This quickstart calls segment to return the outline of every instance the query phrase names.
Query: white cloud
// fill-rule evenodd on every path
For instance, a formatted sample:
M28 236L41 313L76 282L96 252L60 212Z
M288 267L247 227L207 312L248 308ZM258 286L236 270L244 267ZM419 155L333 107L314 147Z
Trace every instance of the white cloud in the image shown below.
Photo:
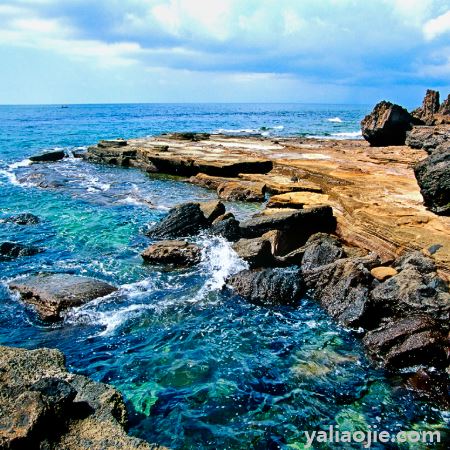
M450 32L450 10L443 14L430 20L425 23L423 27L423 31L424 35L427 40L432 40L441 35Z

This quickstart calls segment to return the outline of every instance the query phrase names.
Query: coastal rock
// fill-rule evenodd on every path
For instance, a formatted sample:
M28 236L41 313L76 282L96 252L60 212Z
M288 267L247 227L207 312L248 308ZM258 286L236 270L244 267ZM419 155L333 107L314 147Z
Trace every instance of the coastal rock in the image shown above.
M210 230L211 234L224 237L226 239L231 242L237 242L241 237L240 222L236 219L232 213L227 213L214 220Z
M43 251L43 250L37 247L32 246L13 242L4 242L0 244L0 258L5 258L10 259L27 256L31 256L39 253Z
M206 228L210 225L203 212L202 211L199 203L186 203L176 206L170 210L165 218L159 223L150 228L146 233L149 237L170 239L190 236L198 234L201 230Z
M444 100L439 109L438 113L442 115L449 115L450 117L450 93L445 100Z
M223 203L219 201L212 201L208 202L203 202L199 204L201 210L207 221L212 224L214 220L221 216L225 214L226 211Z
M333 263L307 270L302 270L302 275L308 289L312 290L314 298L318 300L326 311L339 322L345 326L369 328L373 328L373 322L376 318L371 313L370 289L372 278L368 269L377 264L377 258L374 254L367 257L339 259Z
M265 185L262 183L239 181L235 181L231 182L225 182L220 184L217 189L217 193L219 197L227 201L238 201L257 202L261 202L265 200Z
M86 377L69 373L66 368L63 354L57 350L48 349L28 350L0 346L0 448L13 450L43 448L60 449L101 450L115 448L124 450L156 448L139 439L127 436L124 430L126 423L126 408L120 393L110 386L95 382Z
M407 134L405 143L412 148L422 149L430 154L439 146L450 147L450 126L414 126Z
M55 151L43 153L39 155L31 156L29 159L33 162L55 162L61 160L66 156L64 151L62 150L59 150Z
M242 271L230 277L227 281L228 285L232 288L235 293L254 303L271 304L292 304L296 303L304 292L304 287L298 269L294 268L275 268L269 269L247 270Z
M434 90L428 89L425 96L421 107L413 111L411 115L427 125L432 125L434 122L434 115L439 112L440 104L440 97L439 92Z
M99 141L98 146L98 147L103 148L118 148L127 146L127 141L119 138L120 139L107 140L103 140Z
M305 179L300 179L297 177L288 176L278 172L275 172L275 170L267 174L253 174L243 173L239 174L239 178L243 180L248 181L264 183L266 186L266 191L271 194L277 195L292 192L311 192L322 193L322 187L316 183Z
M425 206L435 213L441 215L450 215L450 146L446 150L436 151L419 163L413 169L423 197Z
M312 208L297 210L269 208L247 220L241 223L241 228L242 236L248 238L252 238L261 236L271 230L278 230L283 232L285 245L282 251L285 254L302 246L311 235L317 232L334 232L336 225L336 220L333 216L333 211L331 207L327 206L317 206Z
M450 321L450 296L446 283L438 277L433 268L434 264L432 260L417 252L402 258L396 266L398 273L377 286L372 290L371 297L373 304L379 315L386 317L406 317L412 314L425 314L435 320L445 323Z
M197 175L190 177L188 181L193 184L209 189L217 190L217 189L221 184L232 181L236 181L232 178L228 178L222 177L212 176L202 173L198 173Z
M201 256L201 252L200 247L195 244L191 244L185 241L173 241L163 241L153 244L146 249L141 255L145 262L156 264L172 264L170 265L185 267L194 265L200 262Z
M23 301L29 304L34 305L38 314L43 321L55 321L61 319L61 313L71 307L78 306L100 297L107 296L118 289L104 282L92 278L82 277L66 274L49 274L41 274L20 279L9 284L10 289L14 290L19 292Z
M412 123L414 123L414 118L409 114L407 110L398 105L386 101L382 101L375 106L373 111L361 121L361 126L363 137L369 142L371 146L377 146L404 145L407 131L411 129Z
M272 248L270 240L263 236L262 237L250 239L241 239L233 245L233 250L244 260L249 264L250 268L263 267L271 266L273 264L274 260L272 252Z
M373 277L379 281L384 281L389 278L398 274L397 270L391 267L381 266L371 269L371 274Z
M34 225L40 223L40 218L37 216L30 213L21 213L19 214L7 217L3 220L3 222L8 223L14 223L18 225Z
M369 354L373 360L390 369L400 369L404 367L420 365L443 367L447 360L445 348L445 339L443 334L440 330L439 324L428 317L423 315L409 315L409 316L382 324L379 328L369 331L362 340Z
M176 133L171 133L166 135L167 138L175 140L180 140L193 141L195 142L204 140L208 140L210 136L211 135L207 133L185 132L174 132Z
M329 196L324 194L317 193L311 192L291 192L289 193L281 194L272 196L269 200L267 204L267 208L285 208L302 209L309 206L327 205L329 202Z
M323 233L319 233L310 237L305 245L305 248L301 264L302 270L306 271L332 263L339 259L345 257L345 253L339 240L339 239L334 236Z

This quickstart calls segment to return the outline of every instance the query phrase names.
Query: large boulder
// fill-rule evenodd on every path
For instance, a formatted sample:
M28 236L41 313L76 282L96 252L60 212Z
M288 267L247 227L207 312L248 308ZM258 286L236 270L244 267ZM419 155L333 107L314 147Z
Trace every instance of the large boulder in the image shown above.
M222 183L218 186L217 191L219 198L229 201L263 202L265 199L265 191L266 187L264 183L244 181L239 180L237 181L230 181Z
M313 208L295 210L270 208L259 213L241 223L241 232L243 237L250 238L258 237L272 230L278 230L283 232L284 248L280 252L285 254L303 245L310 236L317 232L334 232L336 225L336 220L333 216L333 211L331 207L327 206L318 206Z
M372 291L371 295L372 303L380 316L392 318L400 318L407 317L413 314L422 314L446 324L450 321L450 296L446 283L437 276L433 261L419 252L414 252L398 260L395 265L398 274L377 285Z
M414 126L407 134L405 144L413 148L423 149L430 154L437 148L441 146L446 147L450 147L450 127L446 126Z
M55 162L61 160L66 156L64 151L62 150L57 150L55 151L47 152L37 155L32 156L28 159L33 162Z
M429 156L414 166L414 172L424 200L424 204L433 212L440 215L450 215L450 147L441 151L436 150Z
M171 209L165 218L159 223L150 228L146 233L149 237L158 238L171 239L190 236L198 234L203 229L207 228L210 224L203 212L199 203L184 203Z
M337 237L323 233L319 233L310 237L305 245L305 247L301 264L302 270L309 270L332 263L346 256L341 243Z
M2 242L0 245L0 259L12 259L25 256L31 256L39 253L43 251L41 248L36 247L19 243L11 242Z
M251 268L272 266L274 262L274 257L272 253L272 248L270 240L263 235L262 237L247 239L243 238L236 242L233 246L234 251L244 260L248 263Z
M2 220L6 223L14 223L18 225L34 225L40 223L40 218L37 216L33 214L29 213L20 213L20 214L9 216Z
M428 89L425 96L421 107L418 108L410 114L422 122L427 125L432 125L434 122L434 115L439 112L440 104L440 97L439 92L434 90Z
M204 202L200 203L200 208L207 221L212 224L214 220L221 216L225 214L226 210L224 205L221 201L217 201L213 200L214 201Z
M214 220L210 229L211 234L224 237L227 240L231 242L237 242L241 237L240 222L236 219L232 213L226 213Z
M390 369L399 369L414 366L434 366L441 367L445 366L447 359L445 344L445 334L438 323L426 315L412 314L400 319L392 320L382 324L379 328L370 331L365 335L363 342L369 354L373 360Z
M185 267L194 265L200 262L201 258L201 251L198 245L182 241L170 240L172 241L162 241L153 244L143 251L141 255L145 262L156 264L169 264L175 266Z
M401 145L405 145L406 132L411 129L412 123L414 123L414 118L409 114L407 110L398 105L386 101L382 101L375 106L374 110L361 121L361 128L363 137L369 142L371 146L380 146Z
M34 306L42 321L55 321L61 319L61 313L71 307L78 306L100 297L107 296L118 289L105 282L86 277L81 277L68 274L52 274L48 273L31 276L11 282L9 285L10 289L18 291L21 296L22 300Z
M245 270L238 273L230 277L227 281L228 285L232 288L235 293L254 303L259 303L271 305L276 304L294 304L300 299L304 292L304 288L298 268L277 268L267 269Z
M27 350L0 346L0 448L13 450L28 449L68 449L89 450L120 449L124 450L139 449L158 449L141 440L128 436L125 431L127 414L125 404L120 393L106 384L95 382L84 376L69 373L66 369L64 355L57 350L49 349Z
M368 257L340 259L332 263L316 267L309 270L302 270L302 275L308 289L312 290L314 298L319 301L326 311L339 322L345 326L354 327L373 328L375 318L372 313L370 290L372 279L370 272L371 267L377 265L378 261L375 255L369 255Z

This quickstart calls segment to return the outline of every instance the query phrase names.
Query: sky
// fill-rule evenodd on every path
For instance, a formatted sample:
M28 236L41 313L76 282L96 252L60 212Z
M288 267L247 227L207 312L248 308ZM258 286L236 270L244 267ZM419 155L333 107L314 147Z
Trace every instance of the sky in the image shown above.
M443 98L450 94L450 0L0 0L0 104L160 102L276 102L372 104L384 98L411 107L420 104L426 88L439 89Z

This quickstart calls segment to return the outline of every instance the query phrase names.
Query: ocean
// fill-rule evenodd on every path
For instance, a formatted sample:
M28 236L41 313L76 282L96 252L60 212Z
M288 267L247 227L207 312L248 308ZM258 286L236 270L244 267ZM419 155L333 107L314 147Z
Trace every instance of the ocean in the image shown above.
M221 288L226 277L244 267L225 241L205 235L194 238L205 248L199 267L170 271L143 264L139 253L151 242L142 231L163 218L169 208L184 201L202 201L216 197L213 192L183 182L175 177L145 174L137 170L94 165L72 157L53 163L30 164L28 156L54 149L64 149L68 154L102 139L140 137L174 131L218 132L245 135L360 138L359 121L371 108L357 105L193 104L139 104L132 105L0 106L0 241L14 241L42 247L42 254L0 262L0 344L27 348L54 347L64 351L70 370L115 386L123 393L130 412L130 434L177 449L303 449L306 441L304 431L327 429L332 425L351 430L364 430L370 425L386 431L439 429L445 426L446 414L417 399L368 362L356 336L332 322L311 298L301 298L295 307L265 307L252 305ZM71 310L62 323L46 325L6 287L9 281L24 275L42 271L89 275L118 285L118 294ZM40 224L24 226L2 222L3 217L28 211L40 217ZM261 205L237 204L227 205L240 219L254 213ZM335 448L326 443L321 448Z

